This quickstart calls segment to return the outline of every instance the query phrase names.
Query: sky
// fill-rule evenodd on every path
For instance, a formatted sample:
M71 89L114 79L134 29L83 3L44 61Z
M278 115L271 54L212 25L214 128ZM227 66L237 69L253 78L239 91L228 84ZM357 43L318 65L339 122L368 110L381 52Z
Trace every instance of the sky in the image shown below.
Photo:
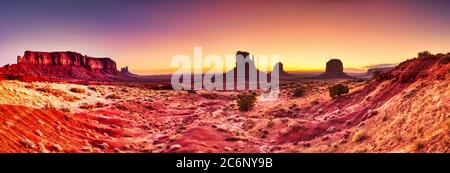
M377 1L353 0L313 0L309 1L279 0L228 0L224 1L196 0L167 0L161 1L111 0L3 0L0 3L0 65L15 63L17 55L23 55L24 50L41 51L74 51L94 57L110 57L117 62L118 67L128 66L131 72L139 74L156 74L171 73L174 69L170 65L173 57L181 53L193 57L194 47L200 46L203 50L203 55L216 54L224 57L239 50L247 51L255 55L279 55L287 71L323 71L327 60L337 58L342 60L347 71L358 71L377 66L395 64L416 56L419 51L427 50L433 53L448 53L450 45L450 3L437 0L424 1L420 0Z

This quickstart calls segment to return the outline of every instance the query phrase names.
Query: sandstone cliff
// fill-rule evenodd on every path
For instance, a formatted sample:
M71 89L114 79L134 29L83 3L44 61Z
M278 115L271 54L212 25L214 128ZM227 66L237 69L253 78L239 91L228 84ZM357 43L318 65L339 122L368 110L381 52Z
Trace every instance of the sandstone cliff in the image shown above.
M74 52L38 52L26 51L23 57L17 56L17 64L38 65L61 66L86 67L85 68L93 70L100 70L117 71L115 62L109 58L97 58L91 57Z

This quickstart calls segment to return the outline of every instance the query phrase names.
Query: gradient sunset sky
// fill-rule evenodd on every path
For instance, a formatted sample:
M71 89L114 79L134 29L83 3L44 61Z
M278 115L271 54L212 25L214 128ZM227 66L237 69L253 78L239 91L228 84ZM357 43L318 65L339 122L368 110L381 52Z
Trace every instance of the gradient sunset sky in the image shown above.
M363 70L368 66L379 64L395 64L416 56L419 51L428 50L434 53L446 53L450 51L450 3L436 0L405 1L321 0L301 1L287 0L283 1L247 0L167 0L161 1L107 0L3 0L0 3L0 65L15 63L17 55L22 55L25 50L42 51L75 51L86 55L98 57L111 57L117 62L118 67L129 66L131 71L140 74L150 74L167 73L171 71L170 64L172 57L178 54L185 54L193 56L193 47L198 46L203 47L203 55L216 54L224 56L240 50L248 51L253 54L280 55L287 71L324 71L326 61L332 58L338 58L342 60L347 71Z

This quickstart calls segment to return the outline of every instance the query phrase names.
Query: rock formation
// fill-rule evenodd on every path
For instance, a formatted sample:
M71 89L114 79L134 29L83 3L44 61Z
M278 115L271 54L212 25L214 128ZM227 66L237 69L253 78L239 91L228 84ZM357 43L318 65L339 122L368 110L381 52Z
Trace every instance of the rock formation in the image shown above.
M320 74L322 75L317 76L317 78L324 79L352 79L354 78L350 76L343 72L343 64L341 60L337 59L330 59L326 64L326 69L325 73Z
M277 62L279 63L276 63L273 69L273 71L279 71L279 74L280 78L293 78L293 76L288 73L284 70L284 67L282 63L281 62Z

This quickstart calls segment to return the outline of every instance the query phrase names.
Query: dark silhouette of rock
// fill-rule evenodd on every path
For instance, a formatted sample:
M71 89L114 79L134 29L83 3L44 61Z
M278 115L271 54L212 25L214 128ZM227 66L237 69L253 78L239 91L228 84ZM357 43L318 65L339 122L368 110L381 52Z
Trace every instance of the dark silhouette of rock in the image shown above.
M322 75L317 76L317 78L322 79L352 79L354 78L350 76L343 72L343 64L341 60L337 59L330 59L326 64L326 68L325 73L320 74Z
M17 64L37 65L60 66L65 66L82 67L93 70L105 70L113 72L117 71L115 62L109 58L99 58L89 57L85 55L84 56L78 53L74 52L38 52L26 51L23 57L17 56Z
M273 69L273 71L279 71L279 77L282 78L293 78L293 76L285 71L284 68L283 64L281 62L277 62L279 63L276 63Z

